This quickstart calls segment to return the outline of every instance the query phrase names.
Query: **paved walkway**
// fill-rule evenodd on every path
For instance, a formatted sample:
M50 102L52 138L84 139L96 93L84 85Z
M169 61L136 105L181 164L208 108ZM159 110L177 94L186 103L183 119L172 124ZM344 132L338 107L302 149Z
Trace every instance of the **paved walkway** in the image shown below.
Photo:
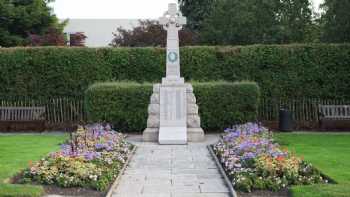
M206 145L217 141L217 136L209 135L205 143L190 143L189 145L173 146L163 145L161 146L155 143L145 143L141 142L140 136L132 136L128 139L139 147L137 151L121 179L118 187L113 192L113 197L229 197L229 191L206 146Z

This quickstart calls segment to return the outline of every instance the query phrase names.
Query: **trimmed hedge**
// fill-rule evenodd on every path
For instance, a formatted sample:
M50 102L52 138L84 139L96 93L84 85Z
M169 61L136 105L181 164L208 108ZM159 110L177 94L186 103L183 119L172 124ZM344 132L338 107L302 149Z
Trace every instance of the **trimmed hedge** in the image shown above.
M152 84L146 83L142 84L134 82L111 82L107 83L98 83L91 86L85 91L85 105L89 122L101 122L105 121L113 124L122 131L141 131L144 129L147 122L147 111L153 89Z
M0 96L25 96L33 98L41 98L66 96L83 96L88 86L96 82L112 81L117 80L151 81L155 79L160 79L163 74L162 65L165 65L164 59L161 49L145 48L122 49L102 48L79 48L57 47L39 47L35 48L16 48L0 49Z
M123 131L142 131L146 128L147 116L147 111L152 91L152 84L146 83L141 84L134 82L111 82L109 83L98 83L93 85L88 88L85 94L85 104L89 121L96 122L104 121L113 123L115 126ZM259 100L260 96L260 91L258 85L252 82L238 82L234 83L228 82L212 82L202 83L194 82L193 86L199 107L203 130L212 131L222 131L223 128L231 126L234 123L239 123L256 120Z
M263 97L302 97L350 99L350 44L299 44L297 45L257 45L237 47L187 47L181 48L182 73L187 80L204 81L212 80L239 81L246 80L255 81L261 86ZM45 48L20 48L0 49L0 95L42 97L71 96L82 96L87 87L95 82L127 80L141 82L158 82L165 74L165 50L157 48L66 48L49 47Z
M203 128L208 131L221 131L226 128L231 126L236 123L243 123L257 120L257 115L260 98L260 90L258 85L253 82L212 82L200 83L193 83L194 93L196 97Z

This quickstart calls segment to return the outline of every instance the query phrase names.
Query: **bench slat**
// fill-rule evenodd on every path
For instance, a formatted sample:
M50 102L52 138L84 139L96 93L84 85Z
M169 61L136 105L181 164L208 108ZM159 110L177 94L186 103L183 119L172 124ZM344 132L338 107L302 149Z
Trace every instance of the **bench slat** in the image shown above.
M30 121L41 120L45 120L45 107L0 107L0 121Z
M319 105L319 111L323 118L336 119L350 119L350 105Z

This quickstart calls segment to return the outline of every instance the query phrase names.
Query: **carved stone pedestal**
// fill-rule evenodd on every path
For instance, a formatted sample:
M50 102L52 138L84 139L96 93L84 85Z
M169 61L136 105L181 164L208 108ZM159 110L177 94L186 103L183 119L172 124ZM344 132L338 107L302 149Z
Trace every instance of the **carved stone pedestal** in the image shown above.
M191 84L186 83L186 84L179 85L155 84L153 87L153 93L151 97L151 102L148 108L148 114L147 129L143 133L143 140L146 142L157 142L159 141L162 145L162 140L166 144L184 144L188 142L198 142L204 140L204 132L200 124L200 118L198 112L198 107L195 96L193 92L193 88ZM171 99L173 99L176 109L171 109L170 115L167 111L161 110L161 101L160 96L161 94L161 88L170 88L172 87L179 88L175 92L173 96L178 98L172 98L167 100L169 101L162 101L163 102L173 101ZM173 117L165 117L169 119L180 120L180 127L169 129L169 132L165 126L165 137L171 136L168 138L174 141L167 141L167 139L159 139L160 136L159 129L164 129L164 126L161 127L161 116L171 116ZM184 87L186 98L186 102L182 103L178 102L179 98L181 102L181 86ZM184 128L181 127L181 120L185 118ZM187 142L185 141L181 140L184 136L187 137ZM162 95L164 97L170 97ZM185 110L184 112L181 110Z
M186 18L179 12L176 4L170 3L168 9L160 19L159 22L167 32L166 75L161 84L155 84L153 88L153 94L151 98L151 103L148 110L149 118L148 116L147 128L143 134L143 141L158 142L161 144L169 144L173 145L178 144L185 144L188 142L204 141L204 132L200 125L200 118L198 114L198 107L196 103L196 99L193 93L193 88L191 84L186 84L180 74L180 60L179 39L178 32L186 22Z

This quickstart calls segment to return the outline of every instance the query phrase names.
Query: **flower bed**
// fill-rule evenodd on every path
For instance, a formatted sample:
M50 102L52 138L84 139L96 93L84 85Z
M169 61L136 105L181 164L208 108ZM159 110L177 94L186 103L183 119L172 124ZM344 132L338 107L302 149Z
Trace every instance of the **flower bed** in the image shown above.
M79 187L88 188L100 191L106 191L118 175L125 164L132 150L133 146L125 141L125 137L120 133L113 131L109 125L103 126L98 124L83 127L79 127L77 131L71 134L71 138L66 143L61 145L61 149L48 155L37 163L31 166L23 172L21 180L22 183L35 183L47 185L53 185L66 188L75 187Z
M304 185L320 183L328 183L328 179L322 176L321 172L310 164L297 157L281 147L273 141L271 133L266 128L254 123L248 123L243 125L238 125L231 129L228 129L224 132L226 133L218 143L213 146L213 148L235 189L239 191L250 192L254 190L268 190L277 191L292 185Z

